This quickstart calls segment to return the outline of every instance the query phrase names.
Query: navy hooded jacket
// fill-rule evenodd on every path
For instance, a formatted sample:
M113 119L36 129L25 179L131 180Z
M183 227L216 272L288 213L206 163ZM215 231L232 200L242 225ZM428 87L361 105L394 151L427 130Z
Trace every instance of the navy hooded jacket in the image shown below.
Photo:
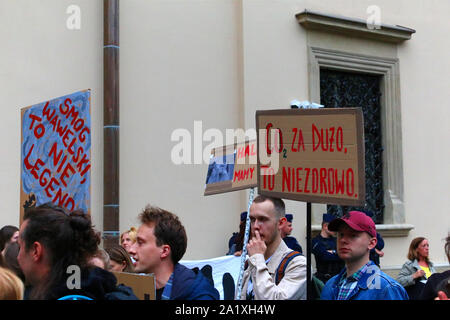
M71 295L79 295L87 297L94 300L139 300L134 294L131 288L128 287L121 284L117 286L117 280L113 273L97 267L93 267L91 268L86 268L81 270L81 278L80 289L69 289L66 282L61 283L51 289L46 299L49 300L59 299Z
M207 278L201 271L196 272L178 263L176 263L174 270L172 288L170 299L173 300L219 300L220 298L219 292L214 287L212 281Z

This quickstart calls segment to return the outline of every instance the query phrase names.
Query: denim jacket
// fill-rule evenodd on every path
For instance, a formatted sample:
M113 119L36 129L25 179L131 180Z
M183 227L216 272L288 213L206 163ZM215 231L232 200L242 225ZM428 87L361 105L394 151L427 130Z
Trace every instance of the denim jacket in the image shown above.
M406 287L414 285L417 282L422 280L425 282L427 279L425 274L422 278L415 279L413 277L414 273L419 270L421 270L421 268L417 260L417 259L414 260L405 262L400 271L396 279L402 286ZM436 271L432 262L429 262L429 268L432 274L436 272Z
M370 260L367 270L359 280L357 285L350 294L348 300L409 300L408 296L404 288L392 278L383 272ZM346 272L346 267L340 273L329 280L326 284L322 291L321 300L337 300L339 292L339 287L338 285L341 278Z

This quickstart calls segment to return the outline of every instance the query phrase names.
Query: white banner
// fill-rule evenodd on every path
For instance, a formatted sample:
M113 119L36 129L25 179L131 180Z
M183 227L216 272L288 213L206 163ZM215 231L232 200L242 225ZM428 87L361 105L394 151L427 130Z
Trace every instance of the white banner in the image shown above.
M212 270L212 279L213 279L215 288L219 291L221 301L224 300L225 293L229 298L231 294L230 289L231 288L230 284L226 285L224 293L223 283L224 275L228 273L232 277L234 285L232 285L233 289L232 295L234 298L234 293L236 288L239 275L241 258L231 255L210 259L204 260L181 260L180 263L185 266L192 269L196 267L200 270L209 264ZM225 279L230 279L229 276L225 276Z

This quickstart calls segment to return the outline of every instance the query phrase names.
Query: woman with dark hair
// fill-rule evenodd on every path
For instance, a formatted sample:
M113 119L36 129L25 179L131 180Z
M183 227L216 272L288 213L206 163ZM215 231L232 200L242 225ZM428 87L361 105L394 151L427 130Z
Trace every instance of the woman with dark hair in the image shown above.
M7 225L0 229L0 250L2 255L4 255L5 250L8 244L13 242L17 242L19 234L19 229L16 227L11 225Z
M406 290L411 300L415 300L419 299L422 291L428 278L434 273L436 272L432 263L429 258L429 244L427 239L423 237L418 237L413 239L410 245L407 257L408 261L404 263L396 279Z
M17 259L20 248L18 243L14 241L14 243L9 244L5 250L4 259L4 266L12 271L24 282L25 282L25 277L20 267Z
M106 251L109 255L110 259L110 271L124 272L133 273L134 269L133 264L128 253L122 246L118 245L117 245L110 248L106 249Z
M131 291L117 290L116 279L113 274L100 268L88 265L88 259L96 253L101 236L92 228L90 216L81 211L75 211L66 215L63 210L45 206L33 208L26 212L21 226L19 240L20 249L18 257L18 261L28 284L32 287L29 299L35 299L52 300L74 295L80 295L92 299L106 300L125 299L137 299Z

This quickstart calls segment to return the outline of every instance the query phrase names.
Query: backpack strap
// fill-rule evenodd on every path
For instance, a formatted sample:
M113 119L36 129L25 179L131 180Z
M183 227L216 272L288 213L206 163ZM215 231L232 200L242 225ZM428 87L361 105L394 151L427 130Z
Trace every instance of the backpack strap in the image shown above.
M292 259L303 254L297 251L292 251L283 258L281 262L276 271L275 283L277 286L284 276L285 271L287 267L287 266Z

